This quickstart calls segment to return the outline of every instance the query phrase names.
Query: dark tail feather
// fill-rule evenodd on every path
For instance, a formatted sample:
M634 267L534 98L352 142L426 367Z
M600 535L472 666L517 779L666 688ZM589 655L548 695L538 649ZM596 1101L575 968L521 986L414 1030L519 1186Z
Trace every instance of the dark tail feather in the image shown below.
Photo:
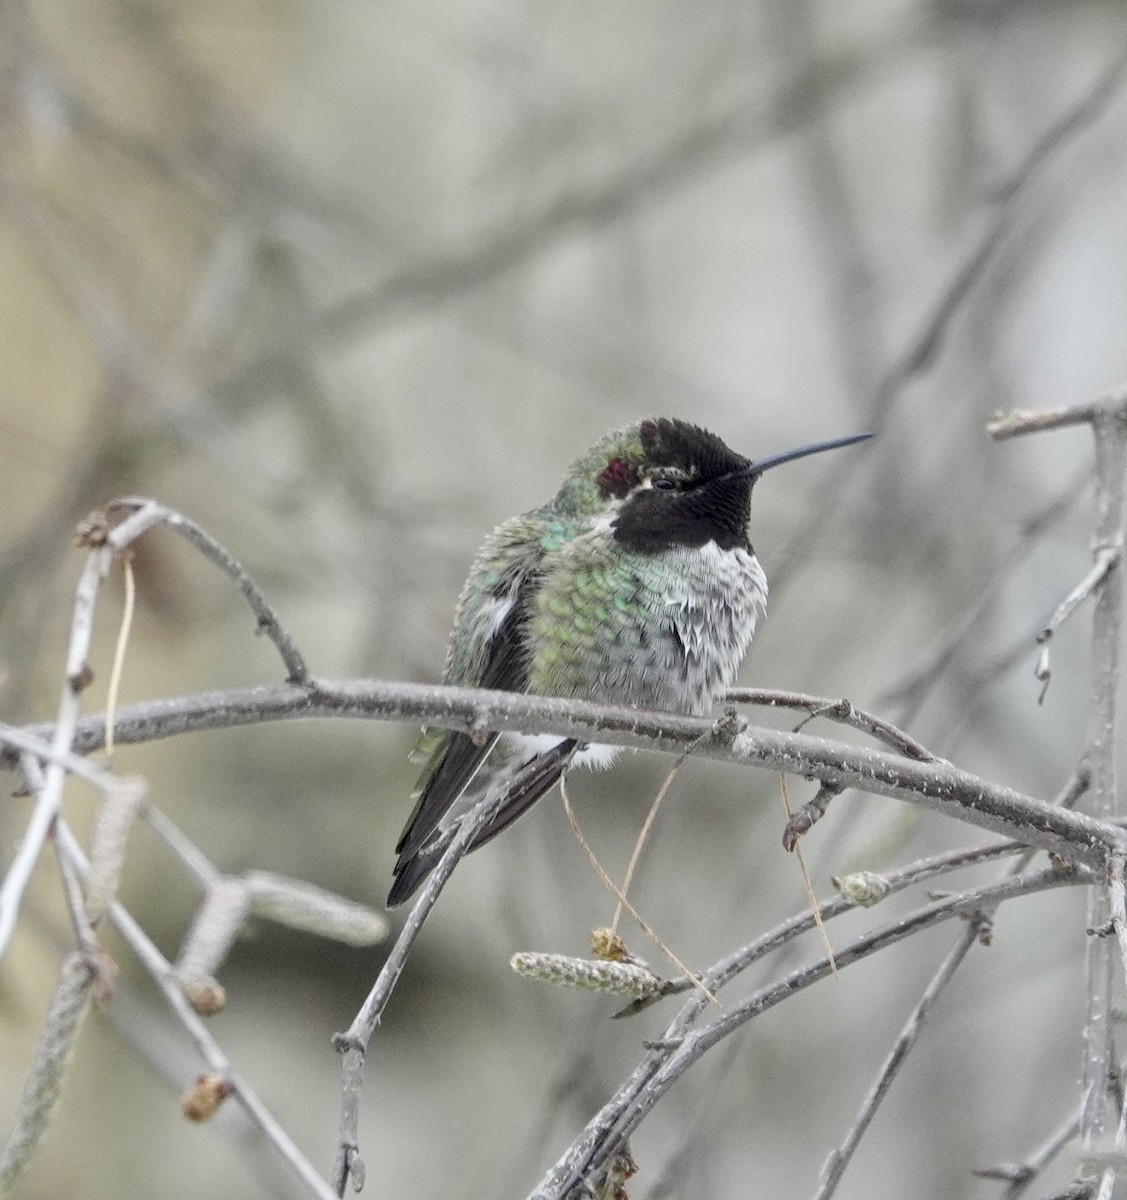
M394 881L387 898L386 907L390 909L399 906L409 899L421 885L437 862L442 848L436 847L436 853L430 853L425 850L419 852L413 857L396 863Z
M477 834L467 849L468 853L487 843L518 819L558 781L578 746L578 740L568 739L530 761L511 781L508 794L492 821ZM446 850L453 836L453 828L413 853L399 856L394 869L395 878L387 900L387 908L395 907L406 901L421 885Z

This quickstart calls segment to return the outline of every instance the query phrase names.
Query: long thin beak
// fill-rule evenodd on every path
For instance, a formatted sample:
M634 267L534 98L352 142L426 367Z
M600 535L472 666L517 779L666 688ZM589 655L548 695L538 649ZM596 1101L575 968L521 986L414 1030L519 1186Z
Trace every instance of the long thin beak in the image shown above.
M786 452L767 457L753 462L747 466L725 477L730 479L745 477L757 478L768 469L794 460L825 451L857 444L872 437L872 433L862 433L832 440L808 445Z

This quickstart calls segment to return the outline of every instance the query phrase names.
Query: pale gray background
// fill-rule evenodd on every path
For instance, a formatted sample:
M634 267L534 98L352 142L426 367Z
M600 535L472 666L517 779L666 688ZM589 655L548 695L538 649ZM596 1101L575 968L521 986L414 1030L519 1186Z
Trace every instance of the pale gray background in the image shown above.
M547 499L566 464L607 428L645 414L699 420L749 456L872 427L878 442L772 473L757 490L752 533L774 591L743 679L850 699L897 721L958 764L1046 798L1066 779L1084 736L1087 614L1060 633L1047 703L1037 707L1032 634L1088 564L1090 439L1082 429L996 447L982 431L993 410L1079 402L1127 379L1127 99L1112 66L1127 33L1123 3L960 0L486 2L15 0L0 12L0 716L39 719L54 711L78 555L68 549L72 520L115 493L148 492L198 518L266 587L318 675L436 679L454 598L479 537L503 517ZM612 1002L519 981L506 966L516 949L576 951L612 908L552 800L454 876L372 1045L362 1131L371 1196L522 1197L663 1026L663 1013L611 1024ZM970 1168L1022 1157L1077 1104L1084 912L1079 895L1055 893L1002 910L994 947L971 954L843 1183L839 1196L995 1197ZM957 933L950 925L820 985L734 1037L683 1080L636 1137L634 1197L807 1197L913 1002ZM325 724L206 735L117 755L222 868L283 870L374 904L382 901L412 779L406 727ZM205 1129L183 1123L176 1098L200 1065L123 948L109 940L123 967L117 999L85 1027L57 1120L21 1197L300 1195L231 1109ZM637 885L636 904L681 957L701 966L804 905L795 862L783 854L777 779L690 763L669 798ZM231 1002L212 1029L316 1163L331 1164L339 1066L328 1037L347 1025L381 958L266 927L237 948L223 977ZM125 701L281 677L227 581L164 534L138 549L139 610L123 686ZM47 860L0 978L0 1123L7 1124L68 933ZM845 799L806 844L820 894L833 872L894 864L980 835L890 802ZM617 873L667 761L638 755L605 778L575 777L571 791L598 852ZM144 830L137 832L123 896L171 954L197 896ZM102 607L90 709L101 707L120 603L116 580ZM3 801L3 862L26 819L26 800ZM1062 495L1076 501L1029 539L1025 523ZM927 329L940 335L926 361L904 365ZM890 914L877 910L834 929L838 940ZM67 811L82 826L92 798L75 787Z

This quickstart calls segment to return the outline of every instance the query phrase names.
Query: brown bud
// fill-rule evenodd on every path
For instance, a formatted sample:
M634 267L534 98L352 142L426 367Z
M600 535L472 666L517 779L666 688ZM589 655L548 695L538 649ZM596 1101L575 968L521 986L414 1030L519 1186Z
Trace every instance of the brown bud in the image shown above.
M184 982L182 986L185 995L195 1011L203 1016L210 1016L222 1010L226 1004L226 990L213 978L207 977Z
M77 672L71 675L68 680L71 690L75 693L79 693L83 691L93 683L94 679L94 673L88 662L84 662Z
M591 950L595 958L606 961L617 962L630 962L632 958L624 941L620 936L608 928L598 928L591 931L590 939Z
M77 524L74 535L75 545L80 548L98 548L105 545L110 531L110 524L104 511L94 510L83 520Z
M232 1091L230 1083L224 1076L217 1073L208 1073L199 1076L194 1083L185 1093L181 1100L181 1109L184 1116L195 1123L209 1120Z

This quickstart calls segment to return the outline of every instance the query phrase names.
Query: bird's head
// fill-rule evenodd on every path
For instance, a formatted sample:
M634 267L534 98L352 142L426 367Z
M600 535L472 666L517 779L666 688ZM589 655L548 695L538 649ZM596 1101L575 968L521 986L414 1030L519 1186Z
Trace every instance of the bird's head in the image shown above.
M700 546L714 540L721 549L747 546L751 491L759 476L770 468L804 456L860 442L872 435L862 434L811 445L753 461L731 449L718 436L698 426L676 419L653 417L607 434L571 467L553 504L558 511L575 515L605 515L617 541L630 548L656 553L674 546Z

